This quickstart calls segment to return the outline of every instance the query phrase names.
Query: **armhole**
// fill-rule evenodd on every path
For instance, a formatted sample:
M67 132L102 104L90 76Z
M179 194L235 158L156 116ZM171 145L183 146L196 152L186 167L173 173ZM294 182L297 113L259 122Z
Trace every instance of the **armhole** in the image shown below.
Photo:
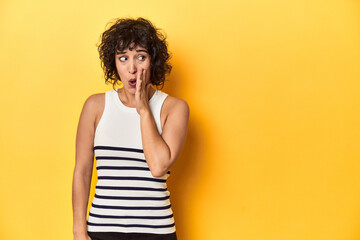
M108 105L107 107L108 103L108 92L105 92L105 99L104 108L101 116L97 126L95 130L95 135L94 135L95 137L97 133L101 127L103 122L105 121L103 120L105 115L107 111Z

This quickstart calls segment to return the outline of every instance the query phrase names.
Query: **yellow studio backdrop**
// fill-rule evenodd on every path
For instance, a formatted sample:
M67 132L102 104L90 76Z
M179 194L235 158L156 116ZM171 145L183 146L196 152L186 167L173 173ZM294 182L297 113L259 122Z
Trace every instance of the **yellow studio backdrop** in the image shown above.
M105 85L97 50L95 45L108 22L117 17L146 17L166 32L172 59L173 69L163 90L173 96L185 99L190 107L190 121L187 141L180 157L172 168L172 174L168 181L178 238L182 240L238 239L251 240L360 240L360 1L356 0L286 0L164 1L145 0L133 1L48 1L2 0L0 4L1 121L0 216L0 240L28 239L41 240L72 239L72 214L71 197L72 177L75 160L75 140L78 121L84 101L92 94L110 90L113 86ZM94 170L89 206L93 197L96 175Z

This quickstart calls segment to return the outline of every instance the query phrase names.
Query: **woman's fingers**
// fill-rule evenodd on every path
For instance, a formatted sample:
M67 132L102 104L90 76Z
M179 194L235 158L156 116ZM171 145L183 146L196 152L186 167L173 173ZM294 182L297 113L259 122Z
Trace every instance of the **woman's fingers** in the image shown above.
M140 92L146 90L145 82L146 78L146 69L140 69L138 75L137 85L139 82L139 89L136 89Z
M151 84L149 83L151 82L146 83L147 76L146 76L148 72L146 71L148 70L144 69L144 78L143 76L144 82L144 87L146 94L147 92L147 91L149 88Z
M135 95L136 107L139 114L141 114L142 111L148 107L148 101L149 101L147 97L148 95L148 90L150 86L150 84L146 84L146 70L140 68L138 74L137 73L136 91Z
M146 69L142 69L142 83L143 89L145 89L146 75Z
M140 93L141 88L142 84L142 78L141 80L142 76L142 70L141 68L138 72L137 76L136 87L136 92Z

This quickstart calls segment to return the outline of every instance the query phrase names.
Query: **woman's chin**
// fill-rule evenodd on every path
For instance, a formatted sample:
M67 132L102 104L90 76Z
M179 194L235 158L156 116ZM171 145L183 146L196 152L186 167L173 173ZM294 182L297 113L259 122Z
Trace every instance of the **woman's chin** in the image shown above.
M128 86L130 87L124 87L124 90L131 94L135 94L136 90L136 87L132 87Z

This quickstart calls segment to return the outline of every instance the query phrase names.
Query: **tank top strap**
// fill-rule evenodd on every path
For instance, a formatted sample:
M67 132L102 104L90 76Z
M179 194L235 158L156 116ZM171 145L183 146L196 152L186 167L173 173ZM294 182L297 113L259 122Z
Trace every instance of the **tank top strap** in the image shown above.
M96 137L99 133L103 127L104 124L110 116L110 115L113 110L113 99L111 90L104 92L105 96L105 101L104 108L97 126L95 130L95 140L94 145L97 145L95 144L96 140Z
M155 95L153 99L150 99L153 101L150 101L150 107L156 123L158 131L160 135L162 134L161 119L160 121L161 110L164 102L168 94L159 90L156 90Z

